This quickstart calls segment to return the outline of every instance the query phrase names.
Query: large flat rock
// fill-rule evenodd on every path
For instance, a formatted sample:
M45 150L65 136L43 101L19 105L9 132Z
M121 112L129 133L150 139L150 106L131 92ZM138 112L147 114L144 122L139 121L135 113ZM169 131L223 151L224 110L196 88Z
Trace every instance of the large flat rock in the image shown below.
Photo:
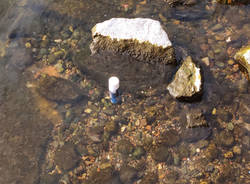
M170 41L167 34L162 27L159 21L154 20L146 18L137 18L133 19L121 18L113 18L111 19L97 24L93 27L92 32L93 41L90 46L91 51L93 54L101 50L105 50L122 53L126 53L135 58L139 60L149 62L151 63L158 62L166 64L175 63L174 50Z

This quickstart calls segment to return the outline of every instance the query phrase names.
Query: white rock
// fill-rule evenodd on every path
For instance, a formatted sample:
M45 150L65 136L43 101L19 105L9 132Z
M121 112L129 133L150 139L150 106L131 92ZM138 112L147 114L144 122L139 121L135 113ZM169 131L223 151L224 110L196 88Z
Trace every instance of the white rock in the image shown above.
M144 42L148 42L154 45L161 46L164 48L166 48L172 45L166 33L162 28L159 21L154 20L146 18L137 18L133 19L123 18L112 18L112 19L96 24L96 25L93 32L92 33L93 36L98 35L107 36L111 38L112 39L122 40L131 39L135 39L139 41L140 43Z
M92 54L98 53L100 51L106 51L123 54L127 54L135 58L140 61L152 63L156 63L171 64L176 63L174 49L170 40L169 39L167 34L162 27L159 21L154 20L146 18L137 18L133 19L123 18L112 18L112 19L96 24L92 29L92 33L93 41L90 46Z

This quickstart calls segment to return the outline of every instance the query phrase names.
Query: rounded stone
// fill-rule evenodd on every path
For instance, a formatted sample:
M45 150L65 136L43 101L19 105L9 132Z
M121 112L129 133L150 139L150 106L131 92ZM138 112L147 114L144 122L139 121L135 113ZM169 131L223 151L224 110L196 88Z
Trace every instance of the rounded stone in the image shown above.
M60 148L56 151L54 160L55 160L56 165L58 165L61 170L67 171L75 167L80 157L79 158L75 151L74 145L69 143L66 143Z
M117 147L117 151L122 154L127 155L131 154L133 152L134 148L134 147L129 140L123 139L119 141Z
M233 153L240 155L241 154L241 150L240 146L237 146L237 145L233 147Z
M177 144L180 140L180 137L177 131L175 130L169 130L167 131L166 131L163 133L162 134L159 138L158 141L160 144L163 144L167 146L173 146Z
M151 155L154 160L158 162L166 162L168 164L172 164L173 162L173 157L171 153L167 147L163 145L159 145L159 146L154 147L151 152Z
M221 131L217 137L217 143L220 145L224 146L228 146L228 147L232 146L234 142L234 138L232 133L228 131L224 130L222 131Z

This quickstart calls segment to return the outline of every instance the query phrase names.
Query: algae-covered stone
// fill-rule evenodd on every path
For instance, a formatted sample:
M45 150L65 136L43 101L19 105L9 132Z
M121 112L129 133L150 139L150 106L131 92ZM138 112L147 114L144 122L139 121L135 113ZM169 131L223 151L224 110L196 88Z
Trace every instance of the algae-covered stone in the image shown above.
M133 19L123 18L113 18L111 19L97 24L93 27L92 32L93 41L90 46L92 53L96 53L100 50L106 50L111 51L117 53L126 53L135 58L142 61L151 62L160 62L166 64L175 63L174 50L170 41L167 34L161 26L159 21L154 20L146 18L137 18Z
M57 102L68 103L74 102L80 99L84 96L82 91L77 85L70 81L62 78L55 77L49 76L44 76L46 77L42 77L39 81L37 91L43 96L50 100L52 100Z
M235 54L234 59L236 59L245 69L248 73L248 78L250 81L250 45L242 48Z
M172 82L169 84L167 88L171 95L176 98L188 98L192 97L201 93L202 89L202 78L200 68L196 66L197 65L193 62L191 57L189 55L183 62L181 66L176 73L174 78Z

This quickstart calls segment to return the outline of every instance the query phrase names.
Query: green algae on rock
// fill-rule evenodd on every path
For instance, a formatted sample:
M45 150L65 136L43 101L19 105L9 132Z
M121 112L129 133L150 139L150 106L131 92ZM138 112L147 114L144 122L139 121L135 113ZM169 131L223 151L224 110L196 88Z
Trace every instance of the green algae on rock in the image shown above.
M245 47L243 47L235 54L234 59L238 61L244 68L248 73L248 78L250 81L250 45L249 45Z
M92 33L93 41L90 46L91 52L93 54L101 50L105 50L117 53L125 53L141 61L145 61L150 63L154 63L159 62L165 64L174 64L175 62L174 50L168 36L161 26L159 22L151 19L141 18L130 19L122 18L112 18L112 19L96 24L92 29Z
M191 57L189 55L183 62L181 66L176 73L173 80L167 87L168 90L173 97L178 98L190 98L201 93L202 91L202 78L200 68L196 66Z

